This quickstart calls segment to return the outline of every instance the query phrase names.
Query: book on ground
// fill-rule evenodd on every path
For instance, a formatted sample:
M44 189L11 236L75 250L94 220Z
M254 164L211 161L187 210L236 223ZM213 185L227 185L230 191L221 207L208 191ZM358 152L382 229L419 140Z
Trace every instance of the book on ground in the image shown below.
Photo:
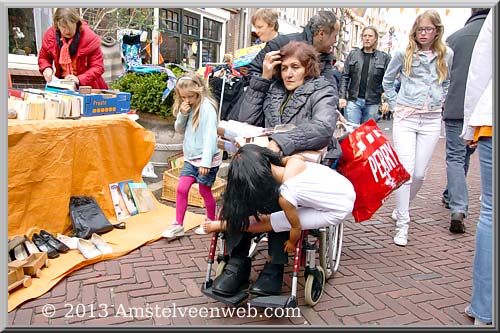
M116 216L119 221L127 218L131 216L127 208L119 187L118 183L111 183L113 184L109 184L112 200Z
M120 190L122 196L124 200L128 210L131 216L138 214L138 210L136 206L130 189L129 184L134 182L131 180L125 180L127 181L122 181L118 183Z
M156 209L156 206L153 200L153 195L147 187L146 183L129 183L129 187L132 193L133 198L137 208L140 213L147 212Z

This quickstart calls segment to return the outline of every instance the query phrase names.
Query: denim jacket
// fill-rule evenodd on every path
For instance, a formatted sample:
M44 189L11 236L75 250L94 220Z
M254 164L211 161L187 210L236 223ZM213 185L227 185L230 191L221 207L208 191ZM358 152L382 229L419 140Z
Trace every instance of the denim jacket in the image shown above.
M219 152L217 145L217 114L215 108L206 98L202 103L199 111L200 113L198 127L194 131L192 124L192 109L186 116L179 111L175 123L175 131L184 135L183 146L184 159L191 160L201 158L201 166L208 168L212 167L211 166L213 156Z
M404 72L404 60L405 50L397 50L394 54L385 73L383 80L383 87L391 110L394 111L396 104L399 104L420 109L428 102L428 110L435 110L441 108L445 100L450 82L450 75L452 66L453 52L452 48L446 47L445 61L448 68L447 72L447 76L443 82L439 84L437 70L437 55L434 51L433 55L429 60L424 53L418 50L413 54L411 73L409 76ZM394 84L396 73L400 73L401 86L398 94L396 93Z

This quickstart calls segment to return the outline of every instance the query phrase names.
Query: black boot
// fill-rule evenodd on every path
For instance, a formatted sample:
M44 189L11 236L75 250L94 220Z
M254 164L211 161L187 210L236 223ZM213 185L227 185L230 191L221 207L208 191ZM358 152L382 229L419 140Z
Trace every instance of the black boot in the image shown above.
M283 278L284 268L284 264L278 264L266 263L256 282L253 284L249 290L250 293L257 295L267 296L274 295L280 295L282 291Z
M244 289L248 288L249 280L251 269L251 258L245 257L231 257L225 267L223 271L214 281L212 287L213 292L219 294L226 296L232 296Z

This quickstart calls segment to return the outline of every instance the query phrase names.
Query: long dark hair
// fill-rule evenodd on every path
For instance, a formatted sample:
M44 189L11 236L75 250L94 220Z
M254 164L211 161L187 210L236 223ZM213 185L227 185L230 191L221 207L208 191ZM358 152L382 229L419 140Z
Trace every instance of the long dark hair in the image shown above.
M247 144L239 149L231 161L228 172L226 190L223 196L223 202L220 214L220 218L226 225L226 229L229 234L234 234L243 231L249 227L249 217L253 216L259 221L258 214L269 214L280 210L278 203L279 191L279 185L272 175L271 164L278 166L284 166L280 156L269 149L252 144Z

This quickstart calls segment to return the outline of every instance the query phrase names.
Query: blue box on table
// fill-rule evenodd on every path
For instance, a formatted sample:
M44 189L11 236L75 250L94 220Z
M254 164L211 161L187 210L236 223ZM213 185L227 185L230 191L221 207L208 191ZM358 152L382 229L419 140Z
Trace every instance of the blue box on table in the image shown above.
M129 112L130 110L131 93L125 92L120 92L109 90L103 90L99 93L83 94L67 90L65 91L57 91L60 93L72 95L80 97L83 99L82 105L81 116L86 117L92 116L116 114Z

